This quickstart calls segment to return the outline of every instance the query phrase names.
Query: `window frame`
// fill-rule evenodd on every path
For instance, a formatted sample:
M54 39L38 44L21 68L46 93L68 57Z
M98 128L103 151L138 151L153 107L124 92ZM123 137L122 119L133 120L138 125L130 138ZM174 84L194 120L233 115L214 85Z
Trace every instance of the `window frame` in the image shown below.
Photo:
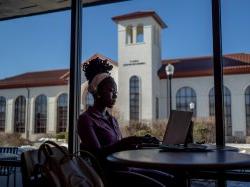
M6 122L6 105L7 107L6 102L6 98L2 96L0 96L0 132L5 132Z
M34 133L46 133L47 127L47 105L47 96L43 94L42 94L38 96L37 96L35 100L35 120L34 129Z

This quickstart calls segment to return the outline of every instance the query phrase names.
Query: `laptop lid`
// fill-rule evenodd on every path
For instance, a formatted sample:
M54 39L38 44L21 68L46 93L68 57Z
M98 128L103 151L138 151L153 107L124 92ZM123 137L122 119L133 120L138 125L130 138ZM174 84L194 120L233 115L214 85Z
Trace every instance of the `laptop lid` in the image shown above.
M185 144L190 126L193 112L189 111L182 111L172 110L168 122L164 136L163 140L162 145L177 144Z

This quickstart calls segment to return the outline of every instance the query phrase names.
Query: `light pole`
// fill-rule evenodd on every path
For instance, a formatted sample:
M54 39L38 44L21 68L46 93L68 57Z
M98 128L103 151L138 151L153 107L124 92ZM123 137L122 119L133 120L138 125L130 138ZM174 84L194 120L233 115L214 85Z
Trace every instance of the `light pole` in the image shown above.
M194 102L190 102L189 105L190 110L193 112L194 112L195 104ZM192 115L194 115L193 113Z
M171 80L172 79L174 72L174 66L171 64L167 64L169 65L165 66L165 69L166 75L169 81L168 80L169 84L169 90L168 88L169 92L169 116L172 109L172 95Z

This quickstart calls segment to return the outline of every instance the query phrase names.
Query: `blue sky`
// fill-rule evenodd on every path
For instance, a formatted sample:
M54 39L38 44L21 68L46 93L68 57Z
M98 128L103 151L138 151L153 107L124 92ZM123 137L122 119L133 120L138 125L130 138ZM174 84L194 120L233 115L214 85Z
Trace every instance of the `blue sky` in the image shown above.
M133 0L131 1L99 6L83 9L83 43L82 56L83 60L96 53L100 53L117 61L117 29L116 24L110 19L115 16L136 11L151 10L156 11L159 15L167 24L168 28L163 30L162 35L162 59L211 55L212 53L211 4L210 0ZM69 68L70 26L70 11L59 12L43 15L22 18L0 22L0 62L1 66L0 79L22 73L27 72L54 69ZM236 53L241 52L250 53L250 26L249 22L250 18L250 0L222 0L222 23L223 45L223 53Z

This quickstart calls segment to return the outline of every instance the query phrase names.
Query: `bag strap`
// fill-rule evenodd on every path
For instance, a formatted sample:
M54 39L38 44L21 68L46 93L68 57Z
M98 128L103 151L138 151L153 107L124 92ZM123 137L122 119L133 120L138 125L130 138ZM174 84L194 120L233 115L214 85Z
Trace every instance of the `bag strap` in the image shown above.
M53 153L51 145L55 147L58 150L64 155L64 158L70 158L70 154L64 149L60 146L54 142L52 141L46 141L42 144L41 144L38 150L38 160L40 164L41 162L41 154L44 153L45 157L46 158L47 158L52 155L53 155Z

